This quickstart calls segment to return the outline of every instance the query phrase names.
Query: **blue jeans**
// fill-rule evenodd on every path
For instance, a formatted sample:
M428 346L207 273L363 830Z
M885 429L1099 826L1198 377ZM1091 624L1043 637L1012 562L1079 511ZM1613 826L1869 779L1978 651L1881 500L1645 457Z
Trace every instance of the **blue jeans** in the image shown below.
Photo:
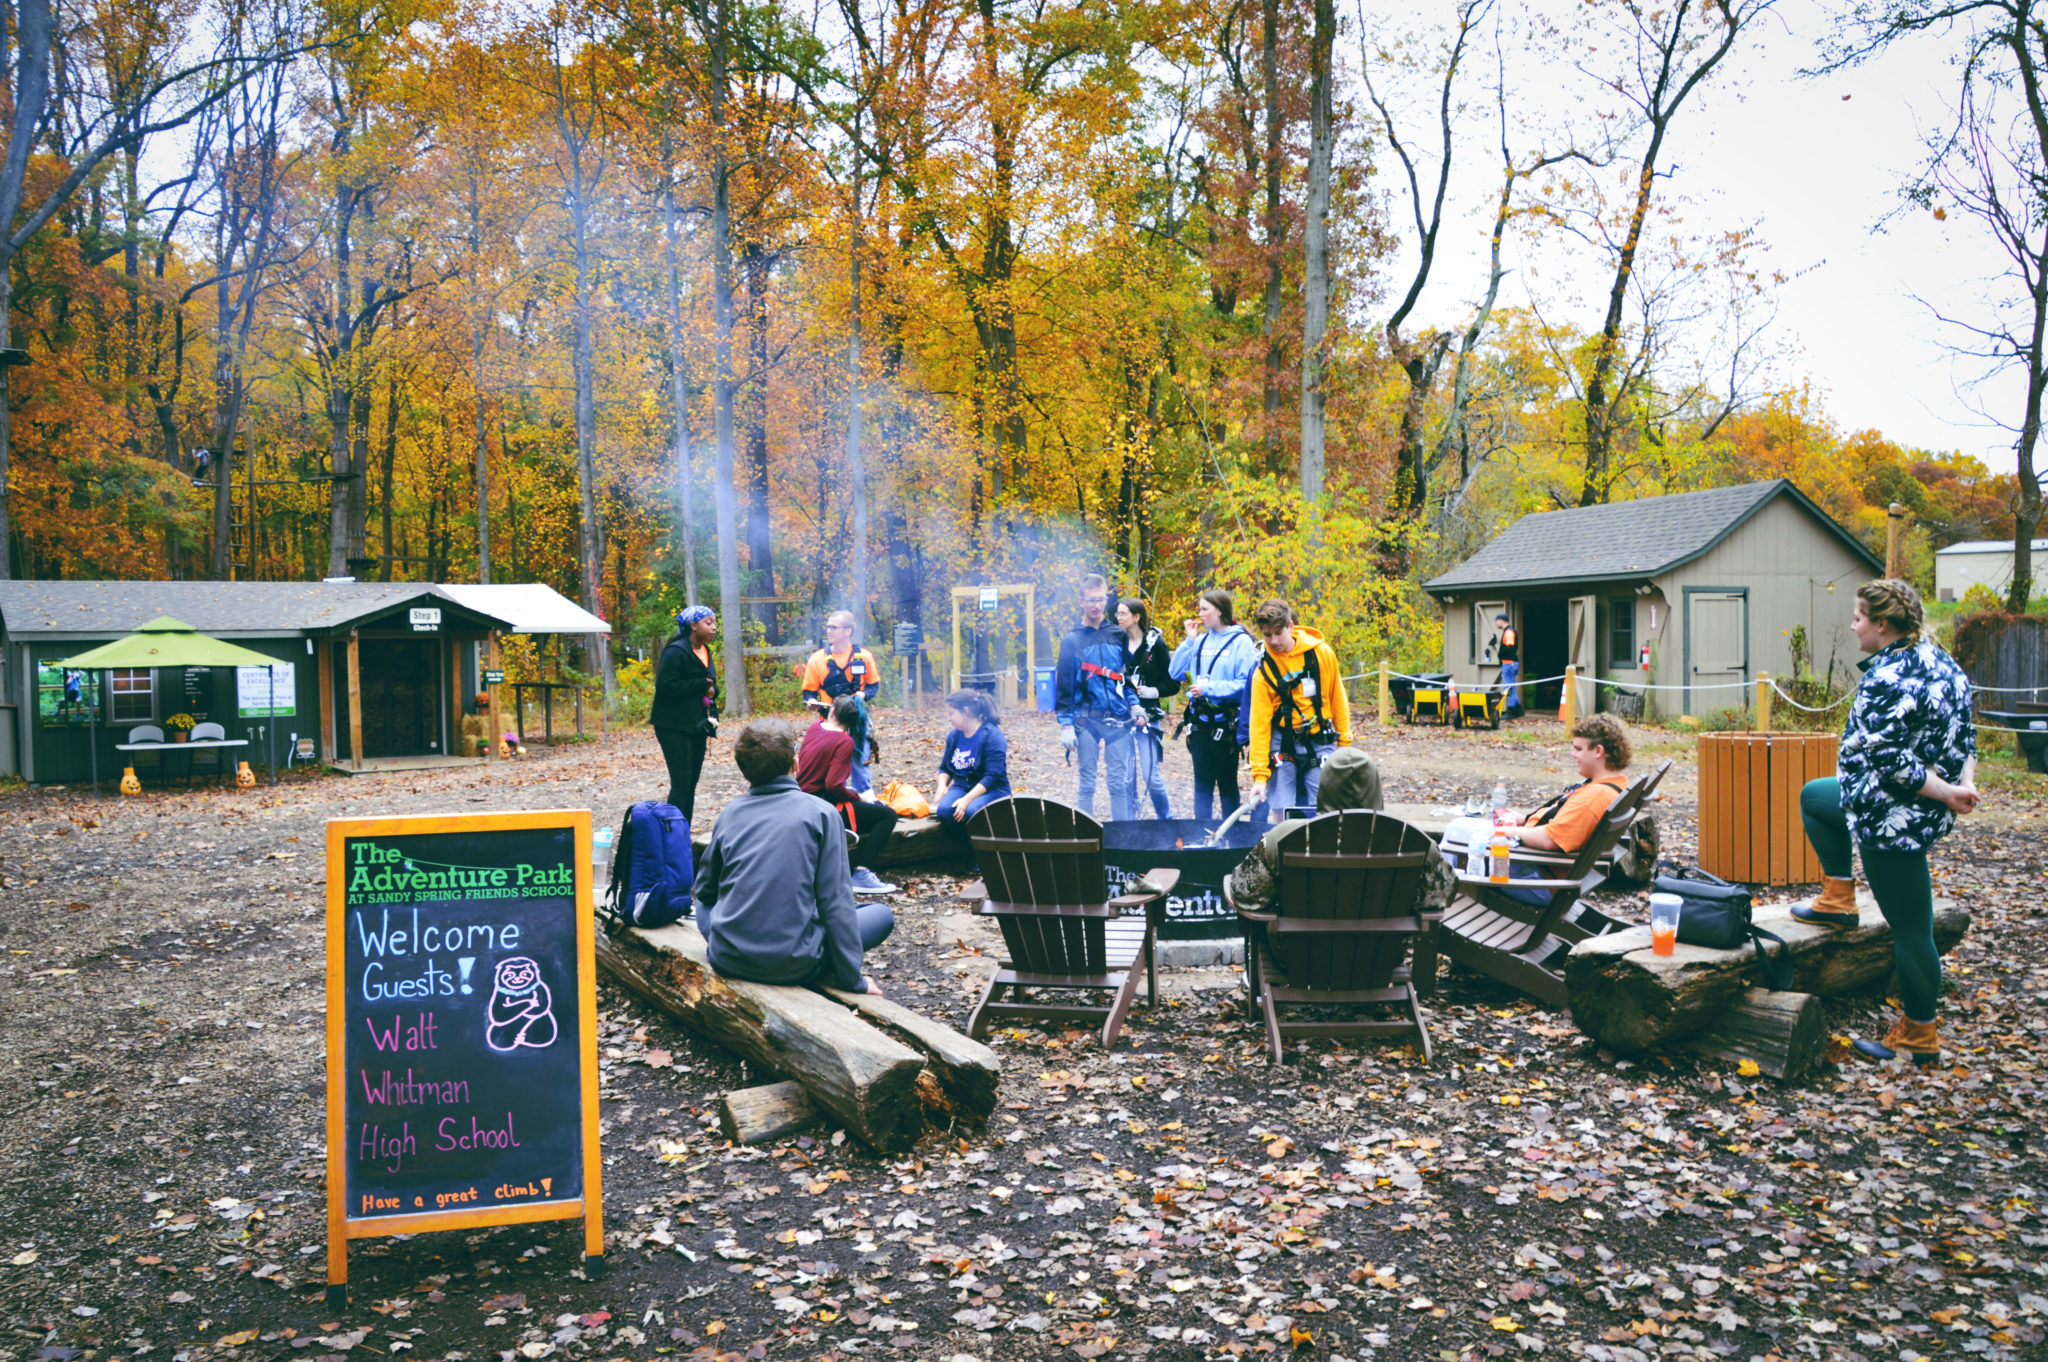
M1272 776L1268 783L1267 802L1270 820L1277 822L1285 816L1285 810L1292 806L1315 806L1319 792L1323 764L1336 749L1335 743L1316 745L1317 766L1307 774L1305 781L1299 781L1295 764L1279 760L1279 749L1276 743L1271 755Z
M1505 689L1504 707L1520 709L1522 705L1519 682L1520 666L1519 661L1508 661L1501 664L1500 683Z
M858 903L855 908L859 935L863 952L871 951L885 942L892 934L895 923L893 912L884 904ZM827 966L821 964L819 972L808 982L815 987L828 986Z
M893 913L886 905L862 903L856 906L856 910L862 947L864 951L875 949L888 939L895 925Z
M986 792L969 804L965 818L955 823L953 815L959 801L971 787L956 784L947 786L934 809L934 815L943 827L965 836L964 823L988 805L999 800L1009 798L1012 792L1008 787Z
M1097 748L1102 748L1113 821L1125 821L1133 818L1133 732L1127 724L1100 717L1076 714L1072 723L1077 740L1077 808L1092 818L1097 778Z
M1135 762L1134 814L1148 795L1157 819L1170 819L1174 816L1162 769L1163 742L1159 732L1148 729L1134 734L1133 750Z
M1505 887L1497 890L1502 895L1518 902L1541 908L1550 905L1554 891L1546 889ZM1509 873L1511 879L1539 879L1548 877L1549 872L1560 868L1528 863L1511 863Z

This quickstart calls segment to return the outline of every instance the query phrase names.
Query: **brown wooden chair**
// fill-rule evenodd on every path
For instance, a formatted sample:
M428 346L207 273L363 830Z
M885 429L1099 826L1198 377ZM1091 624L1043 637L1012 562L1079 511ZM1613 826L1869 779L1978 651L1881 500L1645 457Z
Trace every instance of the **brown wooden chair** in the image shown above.
M1597 857L1582 886L1582 894L1594 892L1608 880L1617 877L1645 882L1652 877L1660 848L1658 831L1651 818L1650 804L1674 763L1667 759L1635 783L1643 785L1636 804L1636 815L1617 838L1614 845ZM1561 874L1579 859L1576 855L1528 850L1516 852L1515 860L1556 868ZM1637 865L1652 872L1648 875L1629 876L1626 866ZM1581 916L1590 911L1590 906L1581 902L1573 912ZM1647 848L1635 845L1637 838L1648 837L1652 840Z
M1114 1046L1135 996L1141 958L1151 1001L1156 1003L1156 934L1164 919L1165 898L1179 878L1179 870L1152 870L1144 878L1149 890L1109 898L1100 823L1071 807L1041 798L1014 796L988 805L966 823L988 895L977 911L997 919L1008 952L969 1021L969 1036L983 1038L992 1020L1004 1018L1069 1021L1101 1019L1103 1046ZM1050 1003L1027 998L1027 991L1048 989L1112 994L1107 1004ZM1140 908L1144 913L1126 917L1126 910Z
M1393 816L1363 809L1327 813L1286 834L1278 844L1277 891L1272 911L1255 911L1235 904L1226 878L1224 895L1246 925L1248 1011L1264 1019L1272 1062L1281 1061L1286 1039L1310 1037L1388 1037L1410 1041L1428 1063L1433 1051L1416 995L1434 992L1437 915L1418 911L1428 859L1439 854L1428 835ZM1378 1020L1296 1021L1283 1019L1282 1009L1330 1006L1391 1007L1399 1016Z
M1579 850L1571 855L1517 850L1512 861L1556 868L1552 877L1512 880L1514 888L1549 891L1549 903L1539 907L1506 896L1487 876L1458 875L1464 891L1442 917L1442 951L1452 959L1521 990L1554 1007L1566 1004L1561 962L1572 944L1621 925L1579 899L1601 876L1598 867L1639 814L1642 795L1663 770L1632 781L1607 810Z

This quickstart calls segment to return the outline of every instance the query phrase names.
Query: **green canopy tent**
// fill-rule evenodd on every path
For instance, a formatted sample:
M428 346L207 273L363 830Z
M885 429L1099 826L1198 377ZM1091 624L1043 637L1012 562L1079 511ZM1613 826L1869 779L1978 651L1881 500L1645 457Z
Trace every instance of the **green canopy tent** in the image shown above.
M273 710L277 659L236 644L201 634L191 626L168 616L159 616L131 634L58 663L64 668L105 672L115 669L206 667L264 667L270 672ZM99 792L97 773L97 743L89 740L95 797ZM107 718L109 685L103 674L100 689L102 719ZM272 781L276 779L273 731L271 759Z

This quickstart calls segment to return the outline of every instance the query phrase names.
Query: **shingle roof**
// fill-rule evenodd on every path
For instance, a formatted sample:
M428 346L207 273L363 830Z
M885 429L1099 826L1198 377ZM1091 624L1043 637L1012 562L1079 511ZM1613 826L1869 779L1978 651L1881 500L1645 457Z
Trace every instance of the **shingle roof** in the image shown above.
M503 627L507 622L457 601L430 583L312 583L169 581L0 581L0 626L12 638L105 638L128 634L159 615L170 614L202 633L223 637L277 636L331 630L423 596L437 597Z
M1644 579L1667 571L1703 554L1778 495L1788 495L1876 572L1883 563L1786 479L1777 480L1526 515L1461 565L1429 581L1424 589L1439 596L1476 589Z

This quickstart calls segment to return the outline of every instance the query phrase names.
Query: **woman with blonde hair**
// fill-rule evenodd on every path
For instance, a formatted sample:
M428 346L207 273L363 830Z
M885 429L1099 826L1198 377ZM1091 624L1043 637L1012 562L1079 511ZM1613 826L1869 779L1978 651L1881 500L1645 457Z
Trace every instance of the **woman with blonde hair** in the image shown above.
M1852 700L1838 752L1838 776L1808 782L1801 791L1801 820L1826 876L1821 896L1792 910L1799 920L1841 929L1859 924L1852 856L1859 855L1877 903L1892 933L1903 1012L1883 1041L1858 1040L1855 1047L1868 1057L1887 1061L1903 1050L1918 1064L1938 1063L1940 1048L1935 1024L1942 970L1934 937L1928 850L1980 802L1974 782L1976 750L1970 681L1951 656L1925 636L1921 598L1907 582L1887 579L1865 583L1856 593L1850 629L1868 657L1858 664L1864 674Z

